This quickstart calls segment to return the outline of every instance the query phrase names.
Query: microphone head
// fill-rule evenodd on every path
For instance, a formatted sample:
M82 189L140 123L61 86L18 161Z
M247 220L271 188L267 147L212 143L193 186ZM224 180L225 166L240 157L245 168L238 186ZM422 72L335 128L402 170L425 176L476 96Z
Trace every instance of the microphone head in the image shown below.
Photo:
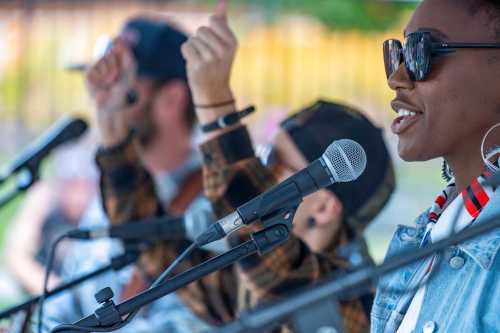
M367 162L366 152L359 143L349 139L343 139L335 141L329 146L321 157L325 163L336 182L348 182L356 180L365 170Z
M55 144L61 144L78 138L84 134L88 130L88 125L86 121L78 117L66 116L61 119L55 124L54 124L52 133L55 137Z

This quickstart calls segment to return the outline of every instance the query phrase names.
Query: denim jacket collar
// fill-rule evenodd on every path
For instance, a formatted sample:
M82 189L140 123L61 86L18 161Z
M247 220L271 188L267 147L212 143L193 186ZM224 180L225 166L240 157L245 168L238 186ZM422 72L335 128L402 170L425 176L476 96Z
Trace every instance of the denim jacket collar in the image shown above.
M449 319L450 315L449 310L440 309L439 314L435 316L434 320L447 327L458 327L457 319L465 313L471 314L469 318L472 323L476 312L471 312L461 307L469 306L483 302L482 296L486 292L481 291L484 286L480 282L488 283L488 289L495 293L496 284L491 284L492 279L489 273L499 271L497 266L500 247L500 228L486 234L451 248L447 251L446 256L456 253L466 256L471 260L464 260L470 263L468 273L478 283L477 287L464 286L467 290L477 288L478 293L476 298L470 297L459 302L453 313L453 319ZM412 293L398 293L390 290L408 290L415 286L420 280L419 275L426 262L422 260L406 266L395 272L382 277L380 281L372 310L372 332L381 333L397 331L413 295ZM408 250L418 250L426 229L428 211L418 217L415 226L399 225L391 242L386 257L388 258ZM447 297L452 298L455 293L460 292L460 288L456 289L458 284L457 280L465 272L454 269L448 264L443 264L443 270L431 283L438 283L435 279L440 278L442 280L435 292L438 296L429 301L430 308L441 308L438 299ZM495 216L500 214L500 189L495 194L476 220L472 225L486 223ZM486 320L493 327L498 323L491 324L489 311L496 311L496 307L491 309L483 309L481 320ZM449 290L443 281L448 280L453 287ZM423 320L433 316L428 313ZM433 310L426 308L428 312ZM477 269L472 269L473 265ZM445 311L448 315L444 315Z
M472 239L458 246L460 248L478 264L482 269L487 270L491 269L494 260L500 248L500 227L490 232L475 239ZM483 223L487 223L496 216L500 217L500 204L496 203L500 201L500 190L498 190L491 199L490 203L486 206L477 219L472 225L477 225Z
M490 232L474 239L469 240L457 246L461 249L477 263L482 269L486 270L490 269L497 254L500 249L500 227ZM483 223L488 223L490 219L496 216L500 216L500 204L494 204L500 201L500 190L498 190L491 199L490 203L486 206L477 219L472 225L477 225ZM427 220L428 210L416 219L416 228L412 227L406 227L405 235L412 235L416 238L413 241L420 243L423 237Z

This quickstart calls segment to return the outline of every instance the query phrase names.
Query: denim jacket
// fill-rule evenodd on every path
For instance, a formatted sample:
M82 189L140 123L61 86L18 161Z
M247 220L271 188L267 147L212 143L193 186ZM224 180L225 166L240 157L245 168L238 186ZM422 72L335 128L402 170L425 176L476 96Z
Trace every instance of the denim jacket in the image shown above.
M500 332L500 227L487 234L447 249L441 254L439 264L434 269L431 280L427 282L427 287L419 317L414 332L430 333L435 332ZM378 288L371 315L371 331L379 333L386 332L396 332L401 323L415 293L399 293L394 291L415 287L419 283L426 260L422 260L407 266L381 279ZM427 220L427 212L417 218L416 227L399 225L390 244L386 257L390 257L404 250L418 249L424 233ZM474 225L482 223L494 216L500 216L500 192L498 190L473 224Z

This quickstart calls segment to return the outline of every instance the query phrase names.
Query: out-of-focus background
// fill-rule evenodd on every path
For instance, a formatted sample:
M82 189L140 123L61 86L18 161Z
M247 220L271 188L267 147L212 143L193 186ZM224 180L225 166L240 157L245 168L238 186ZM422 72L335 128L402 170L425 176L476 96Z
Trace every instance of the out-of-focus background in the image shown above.
M418 213L427 208L444 184L440 177L440 161L407 164L401 161L396 154L396 139L389 130L394 114L389 105L393 95L386 85L382 56L382 41L388 38L401 38L401 32L416 3L404 1L352 0L232 0L230 4L230 22L237 34L240 43L232 83L240 106L254 103L259 111L248 120L260 141L268 140L283 116L320 98L345 101L364 110L375 123L384 128L396 166L398 189L388 207L370 227L366 234L373 257L381 261L396 224L411 223ZM87 96L81 73L68 71L69 66L92 61L98 44L116 33L126 18L136 14L153 13L171 17L191 33L206 20L213 9L214 1L200 0L158 1L150 0L1 0L0 5L0 166L5 164L63 114L78 114L92 120L94 110ZM91 167L93 147L88 141L58 154L45 164L42 179L57 179L74 194L89 189L78 182L83 179L95 185L95 174ZM24 297L6 269L6 244L25 241L22 236L7 231L25 198L21 197L0 210L0 310ZM76 201L86 199L77 196Z

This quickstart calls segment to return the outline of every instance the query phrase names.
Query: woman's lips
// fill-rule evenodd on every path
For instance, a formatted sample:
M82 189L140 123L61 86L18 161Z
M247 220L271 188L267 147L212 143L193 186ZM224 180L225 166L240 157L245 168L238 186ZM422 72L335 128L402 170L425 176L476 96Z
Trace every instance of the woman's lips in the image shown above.
M410 111L405 109L401 109L397 111L399 116L393 121L391 128L393 133L397 135L401 134L407 130L417 122L419 121L423 114L420 112Z

